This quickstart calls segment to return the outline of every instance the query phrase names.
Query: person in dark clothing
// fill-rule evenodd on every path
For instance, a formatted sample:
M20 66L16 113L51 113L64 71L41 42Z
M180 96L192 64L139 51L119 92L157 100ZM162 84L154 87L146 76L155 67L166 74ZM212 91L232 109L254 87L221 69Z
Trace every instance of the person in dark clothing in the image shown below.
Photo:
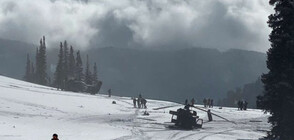
M195 99L193 97L191 100L191 106L194 106L195 102Z
M136 103L137 101L135 97L134 96L133 101L134 108L136 108Z
M185 103L185 105L188 105L188 100L186 98Z
M141 107L146 109L147 108L146 103L147 105L147 100L143 98L141 100Z
M243 110L243 101L239 100L238 103L238 110Z
M211 106L211 100L210 97L207 101L207 105L209 109Z
M249 102L245 101L243 103L243 110L247 110L247 107L248 103Z
M137 100L137 104L138 108L141 108L141 98L138 98Z
M108 96L111 97L111 89L109 89L108 92Z
M205 109L207 106L207 100L208 99L204 98L203 102Z
M208 118L209 121L213 121L212 116L210 109L209 108L207 112Z
M50 140L59 140L58 137L58 135L57 134L53 134L53 138Z
M211 107L212 109L214 105L213 100L212 98L210 102Z

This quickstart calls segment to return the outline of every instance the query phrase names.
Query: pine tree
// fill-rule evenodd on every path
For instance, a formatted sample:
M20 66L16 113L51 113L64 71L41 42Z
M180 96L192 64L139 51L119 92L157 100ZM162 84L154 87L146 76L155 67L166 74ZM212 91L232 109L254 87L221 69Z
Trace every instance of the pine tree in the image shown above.
M54 74L54 86L59 89L64 89L64 68L63 66L64 54L62 42L60 42L60 48L58 58L59 56L57 67L56 65L56 70Z
M43 85L47 85L47 77L46 68L47 70L46 63L46 51L45 36L42 36L44 37L40 40L40 44L39 48L36 53L36 83Z
M92 77L94 83L97 83L98 81L97 68L96 62L95 61L93 68L93 77L92 75L93 79Z
M75 63L74 51L72 45L70 48L69 61L69 65L68 69L69 71L68 76L69 74L69 79L73 79L74 75Z
M267 64L269 71L268 73L262 76L262 81L264 85L265 90L263 95L258 97L258 106L271 114L268 121L272 124L271 132L270 130L267 137L270 139L276 139L287 140L294 139L294 72L294 4L293 0L270 0L271 5L275 6L275 13L269 16L268 24L273 30L269 36L271 44L271 48L267 52L268 57Z
M88 54L87 56L86 68L85 75L85 83L89 85L92 85L92 74L91 74L89 61Z
M64 70L64 76L65 84L68 80L69 68L68 60L69 62L68 58L69 59L68 49L68 45L66 39L64 42L64 58L63 62Z
M82 61L80 54L80 51L78 51L77 54L76 59L75 74L75 78L76 80L81 82L82 81L84 80Z
M38 83L38 77L37 79L38 76L36 68L37 69L36 67L40 66L39 65L39 49L37 46L36 50L35 59L35 66L34 79L34 83Z
M24 78L25 81L31 82L31 63L29 54L27 54L27 55L26 70Z
M30 82L35 82L35 69L34 64L35 63L31 62L31 66L30 71L31 69L31 76L30 74L31 80Z

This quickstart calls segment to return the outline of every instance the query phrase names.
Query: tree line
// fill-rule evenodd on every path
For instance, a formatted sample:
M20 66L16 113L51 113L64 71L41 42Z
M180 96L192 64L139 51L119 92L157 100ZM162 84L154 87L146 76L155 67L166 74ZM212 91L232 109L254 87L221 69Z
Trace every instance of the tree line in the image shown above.
M57 89L78 92L88 92L92 94L96 94L100 90L102 83L98 78L97 69L97 65L95 62L91 69L88 54L87 57L85 71L84 71L82 58L79 49L76 53L76 55L73 47L68 45L67 41L60 42L59 48L58 61L56 67L55 74L54 72L53 82L47 74L46 51L46 45L45 36L44 36L40 41L40 45L36 49L36 54L35 63L30 59L30 55L27 53L26 72L25 70L24 80L30 82L42 85L56 87Z
M248 107L253 108L257 108L257 98L255 97L262 95L263 91L263 84L260 78L254 82L246 84L241 88L239 87L234 90L229 90L227 93L225 98L218 100L218 102L217 104L221 106L233 107L237 107L238 103L238 101L243 101L243 100L248 102Z

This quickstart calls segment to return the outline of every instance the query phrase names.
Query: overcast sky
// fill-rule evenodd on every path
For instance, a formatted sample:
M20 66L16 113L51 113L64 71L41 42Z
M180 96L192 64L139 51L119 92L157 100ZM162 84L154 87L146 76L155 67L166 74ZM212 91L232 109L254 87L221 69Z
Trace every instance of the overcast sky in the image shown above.
M36 44L42 35L46 35L49 47L53 47L55 43L66 39L71 44L77 47L83 48L113 46L116 47L141 47L145 48L166 47L199 47L216 48L223 50L233 48L259 51L264 52L269 48L268 35L271 32L266 23L269 14L273 12L267 0L90 0L86 3L78 0L0 0L0 38L18 40Z

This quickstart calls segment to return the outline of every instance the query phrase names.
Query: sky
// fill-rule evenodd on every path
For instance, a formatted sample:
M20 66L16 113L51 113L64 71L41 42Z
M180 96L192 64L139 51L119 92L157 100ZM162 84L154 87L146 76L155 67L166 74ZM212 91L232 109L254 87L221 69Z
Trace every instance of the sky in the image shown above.
M53 47L61 41L66 40L75 47L82 49L87 49L95 47L105 47L109 46L116 47L149 48L178 48L191 47L214 48L221 50L226 50L231 48L257 51L264 52L270 47L268 36L271 30L267 24L268 16L273 12L273 8L269 5L267 0L0 0L0 38L23 41L30 43L37 44L41 36L45 35L47 39L47 43L49 47Z

